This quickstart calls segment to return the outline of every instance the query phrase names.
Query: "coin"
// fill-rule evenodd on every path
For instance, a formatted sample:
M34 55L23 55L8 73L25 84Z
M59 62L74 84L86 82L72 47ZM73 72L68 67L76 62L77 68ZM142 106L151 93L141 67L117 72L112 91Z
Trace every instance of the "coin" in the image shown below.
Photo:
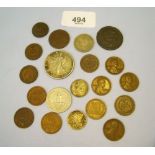
M94 41L92 37L90 35L86 34L81 34L77 36L74 41L74 46L78 51L82 52L86 52L90 51L93 47L94 45Z
M110 92L111 88L111 83L109 79L107 77L103 76L97 76L97 77L93 79L91 86L93 91L98 95L105 95Z
M125 95L121 95L123 96L120 96L116 99L115 104L115 108L116 110L120 115L127 116L133 113L135 109L135 103L133 99L129 96Z
M123 36L121 32L116 28L111 26L107 26L102 28L97 32L97 38L96 36L97 42L102 48L103 48L107 50L114 50L118 48L122 45L123 40Z
M59 87L60 88L55 88L49 91L47 95L46 102L48 107L54 112L60 113L66 111L71 105L72 100L71 95L67 89Z
M39 86L34 86L36 87L33 87L28 91L27 96L27 100L28 100L30 104L37 106L43 104L44 103L46 99L46 94L47 96L45 89L44 88Z
M105 64L106 69L109 73L114 74L118 74L122 72L124 68L124 63L122 59L118 57L113 56L109 58L108 58Z
M94 55L90 54L86 54L88 55L83 56L80 62L80 65L82 69L86 72L91 73L97 70L99 66L99 62L98 58Z
M27 128L32 125L32 124L34 120L34 115L31 109L24 107L19 109L18 109L15 114L14 117L14 121L16 125L20 128Z
M46 114L42 117L41 124L41 126L44 131L49 134L53 134L57 132L61 129L62 125L62 120L59 114L58 114L54 112L50 112Z
M86 117L84 113L78 110L76 110L72 112L68 115L68 123L71 127L72 128L78 130L84 128L87 123L87 121Z
M130 92L134 91L138 88L139 84L139 80L137 76L133 73L129 72L126 73L125 73L121 76L120 80L120 84L123 90L124 89L126 91Z
M36 37L41 38L39 37L43 37L47 35L49 31L49 28L47 24L42 22L39 22L35 24L32 29L32 34Z
M61 79L65 78L70 75L73 70L74 66L74 61L72 56L68 53L64 51L55 51L48 55L45 61L45 68L46 72L50 75L50 77L57 79Z
M37 79L38 75L38 71L37 70L34 66L30 65L26 65L28 66L25 66L21 69L19 77L20 77L21 81L27 84L29 84L33 82Z
M29 45L28 45L25 50L25 55L28 59L33 60L35 60L41 57L43 50L42 52L42 48L39 44L33 43Z
M89 117L95 120L101 119L104 115L105 115L107 107L106 109L105 101L104 103L102 100L98 99L93 99L89 101L88 102L86 106L86 112Z
M103 127L103 131L106 138L112 141L117 141L121 139L124 135L125 131L125 128L123 124L120 120L116 119L111 119L107 121L106 122Z
M86 81L81 79L76 79L78 80L73 81L70 88L73 95L78 97L82 97L86 95L88 91L88 85Z
M70 37L68 33L69 32L64 31L66 30L59 29L54 31L50 34L49 38L49 42L52 47L59 49L63 48L68 45L69 41L70 41Z

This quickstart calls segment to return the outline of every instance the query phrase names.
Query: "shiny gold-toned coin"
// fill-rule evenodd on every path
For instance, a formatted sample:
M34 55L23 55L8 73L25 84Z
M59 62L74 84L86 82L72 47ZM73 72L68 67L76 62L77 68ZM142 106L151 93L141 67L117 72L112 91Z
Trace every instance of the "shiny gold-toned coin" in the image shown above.
M93 79L91 86L93 91L98 95L105 95L110 92L111 88L111 83L109 79L107 77L103 76L97 76L97 77Z
M116 119L111 119L107 121L106 122L103 127L103 131L106 138L112 141L117 141L121 139L124 135L125 131L125 128L123 124L120 120Z
M120 80L120 84L123 90L124 89L126 91L130 92L134 91L138 88L139 84L139 80L137 76L133 73L129 72L126 73L125 73L121 76Z
M90 35L86 34L81 34L77 36L74 41L74 45L77 50L81 52L86 52L90 51L93 47L94 45L94 41L92 37Z
M88 91L88 83L84 80L80 79L76 79L78 80L73 81L71 85L70 89L73 95L78 97L82 97L86 95Z
M76 110L72 112L68 115L68 124L72 127L70 128L78 130L84 128L87 123L87 119L84 113L78 110Z
M72 56L67 52L63 51L55 51L48 55L45 61L45 69L48 75L50 75L50 77L57 79L61 79L65 78L70 75L74 68L74 60Z
M66 111L71 106L72 100L71 95L67 89L59 87L60 88L55 88L49 91L47 95L46 102L47 106L54 112L60 113Z
M50 112L46 114L42 117L41 124L41 126L44 131L49 134L53 134L57 132L61 129L62 125L62 120L59 114L58 114L54 112Z
M135 103L133 99L129 96L125 95L121 95L123 96L120 96L116 99L115 104L115 108L116 110L120 115L127 116L133 113L135 109Z
M86 112L89 117L95 120L101 119L105 114L106 112L106 108L107 110L105 102L101 101L103 100L97 99L93 99L89 101L88 102L86 106Z
M122 72L124 68L124 63L122 59L118 57L113 56L109 58L108 58L105 64L106 69L109 73L114 74L118 74Z

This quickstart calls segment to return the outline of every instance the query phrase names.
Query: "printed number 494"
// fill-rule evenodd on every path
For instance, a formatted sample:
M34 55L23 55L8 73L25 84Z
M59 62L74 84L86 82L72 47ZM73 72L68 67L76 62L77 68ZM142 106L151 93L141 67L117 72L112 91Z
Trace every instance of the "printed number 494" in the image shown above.
M85 17L81 18L82 17L75 17L71 20L74 21L76 23L82 22L86 22L86 21Z

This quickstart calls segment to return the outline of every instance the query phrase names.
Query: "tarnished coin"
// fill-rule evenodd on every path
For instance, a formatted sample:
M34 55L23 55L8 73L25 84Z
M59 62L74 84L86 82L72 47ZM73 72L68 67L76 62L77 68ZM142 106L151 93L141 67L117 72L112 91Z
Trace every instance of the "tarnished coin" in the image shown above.
M50 34L49 38L49 42L52 47L59 49L63 48L68 45L68 44L70 40L70 38L69 33L64 30L60 29L54 31Z
M27 128L32 125L32 124L34 120L34 115L31 109L24 107L19 109L18 109L15 114L14 117L14 121L16 125L20 128Z
M68 123L71 127L72 128L78 130L83 128L83 126L84 128L87 123L87 119L84 113L78 110L76 110L72 112L68 115Z
M48 34L49 30L49 28L47 24L42 22L39 22L35 24L32 29L32 34L36 37L41 38L39 37L43 37Z
M121 76L120 80L120 84L123 90L124 89L126 91L130 92L134 91L138 88L139 84L139 80L137 76L133 73L129 72L126 73L125 73Z
M80 65L82 69L86 72L91 73L97 70L99 66L99 62L98 58L94 55L90 54L83 56L80 62Z
M64 51L55 51L48 55L45 61L45 69L48 74L53 78L57 79L61 79L65 78L70 75L74 68L74 60L72 56L68 53Z
M49 134L53 134L57 132L61 129L62 125L62 120L59 114L58 114L54 112L50 112L46 114L42 117L41 124L41 126L44 131Z
M86 106L86 112L89 117L95 120L101 119L105 114L106 112L106 108L107 110L105 102L101 101L103 100L97 99L93 99L89 101L88 102Z
M71 85L70 89L73 95L78 97L82 97L86 95L88 91L88 83L84 80L80 79L76 79L78 80L73 81Z
M111 88L111 83L109 79L107 77L103 76L97 76L97 77L93 79L91 86L93 91L98 95L105 95L110 92Z
M115 104L115 108L116 110L120 115L127 116L133 113L135 109L135 103L133 99L129 96L125 95L121 95L123 96L120 96L116 99Z
M36 87L33 87L28 91L27 96L27 100L28 100L30 104L37 106L43 104L44 103L46 99L46 94L47 96L45 89L44 88L39 86L34 86Z
M86 52L90 51L93 47L94 45L94 41L92 37L90 35L86 34L81 34L77 36L74 41L74 45L77 50L81 52Z
M124 63L122 59L118 57L113 56L109 58L108 58L105 64L106 69L109 73L114 74L118 74L122 72L124 68Z
M30 65L28 65L26 66L21 69L19 77L20 77L21 81L27 84L29 84L33 82L37 79L38 75L38 71L37 70L34 66Z
M47 95L46 102L48 107L54 112L60 113L66 111L71 106L72 100L71 95L67 89L63 88L55 88L51 90L47 93Z
M116 119L111 119L107 121L106 122L103 127L103 131L106 138L112 141L117 141L121 139L124 135L125 131L125 128L123 124L120 120Z
M96 38L99 45L103 48L107 50L114 50L118 48L122 45L123 40L123 36L121 32L116 28L111 26L107 26L102 28L97 32L97 36Z

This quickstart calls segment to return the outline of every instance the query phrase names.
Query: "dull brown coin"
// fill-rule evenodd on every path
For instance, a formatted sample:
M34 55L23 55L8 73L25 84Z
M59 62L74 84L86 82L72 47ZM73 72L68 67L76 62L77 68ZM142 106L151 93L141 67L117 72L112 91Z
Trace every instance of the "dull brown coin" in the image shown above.
M38 75L38 71L37 70L34 66L30 65L26 65L28 66L23 67L20 72L20 75L19 75L22 82L27 83L25 84L29 84L33 82L37 79Z
M69 41L70 41L70 37L68 33L68 32L65 31L61 29L59 29L54 31L50 34L49 38L49 42L52 47L59 49L63 48L68 45Z
M27 128L32 125L32 124L34 120L34 115L31 109L24 107L19 109L18 109L15 114L14 117L14 121L16 125L20 128Z

